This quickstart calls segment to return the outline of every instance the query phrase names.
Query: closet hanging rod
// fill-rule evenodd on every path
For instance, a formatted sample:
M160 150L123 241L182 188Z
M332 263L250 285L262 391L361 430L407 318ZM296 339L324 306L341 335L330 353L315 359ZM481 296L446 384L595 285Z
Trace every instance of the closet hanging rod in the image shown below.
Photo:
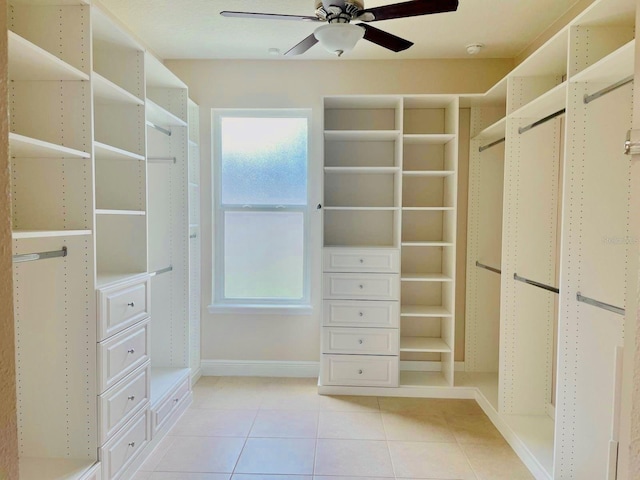
M194 239L197 238L197 234L193 233L195 234L191 234L189 237L190 239Z
M166 273L171 272L173 269L172 265L168 267L164 268L150 273L151 278L152 277L160 275Z
M27 254L23 254L13 255L13 263L19 263L46 259L60 257L66 257L68 253L66 245L61 250L35 253Z
M625 315L625 309L608 304L588 297L582 296L580 292L577 292L576 297L577 301L591 305L602 309L607 310L620 315Z
M490 148L506 141L506 138L504 137L500 139L486 145L482 146L479 147L478 151L481 152L482 152Z
M476 261L475 265L480 268L482 268L498 274L501 274L501 270L487 265L481 263L477 261Z
M177 162L177 158L175 157L148 157L147 161L151 163L171 163L176 164Z
M634 81L634 76L632 75L621 80L590 95L586 94L584 96L584 103L587 104L594 100L595 100L613 91Z
M545 284L528 279L520 276L516 273L514 273L514 280L522 282L543 289L550 291L554 293L559 294L559 289Z
M524 127L521 127L518 129L518 133L521 134L526 132L534 128L555 118L565 113L566 109L564 108L562 109Z
M149 121L146 121L146 125L157 130L162 133L168 136L171 136L172 134L171 130L167 129L164 128L153 123Z

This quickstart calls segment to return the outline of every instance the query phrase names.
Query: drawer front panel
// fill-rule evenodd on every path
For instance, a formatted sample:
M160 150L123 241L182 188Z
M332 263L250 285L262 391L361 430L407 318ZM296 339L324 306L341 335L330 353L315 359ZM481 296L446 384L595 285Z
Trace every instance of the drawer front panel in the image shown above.
M125 285L103 289L98 292L99 300L99 318L98 341L103 340L123 330L141 320L149 315L149 286L148 279L146 278L142 281L139 280L135 283L130 283Z
M359 274L337 273L324 274L324 298L329 299L398 300L400 286L398 274Z
M173 412L189 394L189 379L188 377L183 381L177 387L167 399L158 405L152 412L153 418L152 430L153 436L160 429Z
M365 386L398 387L399 367L398 357L384 357L349 355L323 355L322 358L322 384L327 385Z
M103 466L104 478L111 480L117 480L121 478L122 474L147 444L149 441L149 421L148 410L144 410L125 426L121 432L100 449L100 455Z
M137 370L115 387L99 397L100 439L101 444L105 442L110 438L138 411L149 402L150 396L150 378L149 363L140 370Z
M390 273L399 273L400 261L399 251L396 249L372 249L342 248L325 248L323 256L324 272L367 272Z
M325 327L323 330L323 353L344 354L398 355L399 351L399 337L398 330L394 329L358 328L337 328Z
M385 302L383 301L351 301L325 300L323 303L323 326L346 326L399 328L399 303L394 301Z
M98 344L99 348L99 357L100 393L104 392L130 373L148 360L149 344L149 337L148 333L149 319L140 324L117 334L106 341Z

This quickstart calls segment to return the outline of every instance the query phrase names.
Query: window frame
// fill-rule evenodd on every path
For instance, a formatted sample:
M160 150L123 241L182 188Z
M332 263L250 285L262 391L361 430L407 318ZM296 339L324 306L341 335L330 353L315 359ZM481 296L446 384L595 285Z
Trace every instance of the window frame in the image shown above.
M212 118L212 221L213 256L212 261L212 304L208 306L209 313L240 313L294 315L312 315L311 296L310 216L310 190L309 186L312 148L311 142L312 122L311 109L270 109L212 109ZM226 206L222 204L222 183L221 120L226 117L243 118L305 118L307 123L306 190L306 205L230 205ZM303 217L303 294L301 299L279 299L275 298L259 299L225 298L224 291L225 217L225 212L301 212Z

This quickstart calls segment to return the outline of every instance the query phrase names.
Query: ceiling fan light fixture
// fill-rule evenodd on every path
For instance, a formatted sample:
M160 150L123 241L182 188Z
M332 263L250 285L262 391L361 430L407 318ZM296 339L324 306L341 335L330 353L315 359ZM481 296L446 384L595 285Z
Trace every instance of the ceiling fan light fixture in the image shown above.
M362 27L347 23L331 23L320 27L315 30L314 35L321 45L328 51L339 56L346 52L350 51L355 47L356 43L364 37L365 31Z

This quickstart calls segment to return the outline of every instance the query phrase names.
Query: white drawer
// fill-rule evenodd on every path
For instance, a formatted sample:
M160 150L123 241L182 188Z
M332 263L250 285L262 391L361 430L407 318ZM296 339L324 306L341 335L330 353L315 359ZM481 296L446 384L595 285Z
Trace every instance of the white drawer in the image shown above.
M163 427L164 424L175 410L181 405L182 401L188 397L190 392L190 378L188 375L182 382L178 384L176 388L160 403L152 409L152 438L156 434L159 429Z
M398 355L399 351L399 333L397 329L371 328L354 328L332 327L325 327L323 330L323 353L340 354Z
M98 462L97 463L93 465L90 469L81 476L78 480L101 480L101 464L102 463Z
M150 292L149 277L144 277L123 284L98 290L98 341L101 341L119 332L141 320L150 314Z
M100 448L100 457L102 465L102 470L104 478L108 480L117 480L142 450L149 443L149 411L145 409L138 414L128 423L124 427L119 433L106 444Z
M329 299L352 299L375 300L398 300L399 296L400 284L399 275L395 274L367 274L333 273L326 273L323 275L324 285L324 298Z
M322 385L364 386L397 387L399 376L399 364L398 357L390 356L331 355L322 355Z
M327 300L323 302L323 326L346 326L392 328L399 328L399 303L395 301L353 301Z
M134 370L141 366L149 359L149 319L119 333L105 341L98 344L98 372L99 380L98 385L99 393L103 393Z
M149 361L147 364L141 367L105 393L99 396L98 415L99 413L99 439L101 445L110 438L138 411L148 404L150 397L150 380Z
M326 272L366 272L389 273L399 273L400 265L400 259L399 250L395 249L373 248L360 249L356 248L325 248L323 252L323 270Z

